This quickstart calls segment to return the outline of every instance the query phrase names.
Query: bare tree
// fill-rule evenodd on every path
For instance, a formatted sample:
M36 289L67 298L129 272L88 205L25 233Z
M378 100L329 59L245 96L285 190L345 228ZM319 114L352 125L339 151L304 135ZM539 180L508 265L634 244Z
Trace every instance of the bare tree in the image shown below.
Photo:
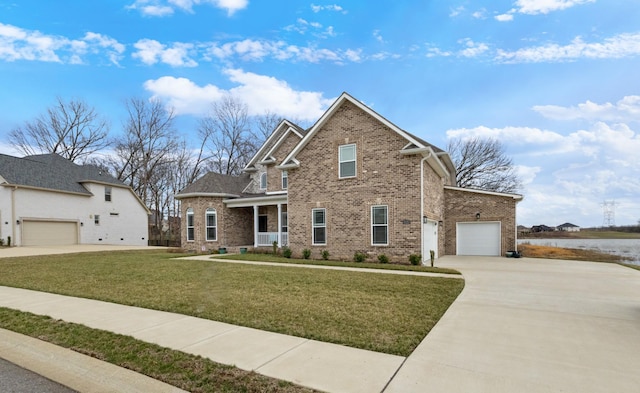
M284 119L275 113L269 111L265 111L264 114L256 116L254 121L256 130L256 133L261 140L261 141L265 141L271 134L280 123Z
M256 136L251 130L247 105L238 99L226 94L220 101L213 103L211 114L201 120L198 131L199 137L206 142L210 155L208 159L210 169L216 173L238 175L254 154L260 142Z
M47 113L39 116L32 121L28 121L22 126L9 131L9 142L16 150L26 155L56 153L71 161L85 161L92 154L109 146L108 134L109 130L109 124L107 120L100 117L93 108L81 100L72 100L66 103L58 96L57 104L47 109Z
M132 98L126 102L128 117L124 124L124 135L116 140L114 146L115 157L109 158L110 166L118 179L131 186L143 201L152 209L156 208L150 192L153 183L157 181L157 175L162 172L163 166L171 163L172 155L179 147L179 140L173 127L174 114L171 110L167 110L160 101L146 101L142 99Z
M475 137L467 139L463 138L451 139L448 144L447 150L456 168L456 186L467 188L473 188L497 192L514 193L519 191L521 187L521 181L517 174L511 158L506 155L504 147L501 142L495 139L484 139Z

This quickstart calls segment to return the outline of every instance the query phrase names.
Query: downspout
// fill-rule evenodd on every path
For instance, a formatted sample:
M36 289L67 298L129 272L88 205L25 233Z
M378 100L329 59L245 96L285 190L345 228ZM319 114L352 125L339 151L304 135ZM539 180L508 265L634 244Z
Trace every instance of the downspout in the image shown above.
M16 237L16 219L17 221L15 214L15 191L17 190L17 186L12 187L11 200L11 207L12 217L11 221L12 233L12 238L14 246L16 245L17 238Z
M420 209L420 224L421 232L420 243L421 247L422 263L424 264L425 260L424 239L424 221L423 223L424 217L424 165L427 159L431 158L431 152L429 151L427 155L422 158L420 162L420 182L421 186L420 193L420 204L421 202Z

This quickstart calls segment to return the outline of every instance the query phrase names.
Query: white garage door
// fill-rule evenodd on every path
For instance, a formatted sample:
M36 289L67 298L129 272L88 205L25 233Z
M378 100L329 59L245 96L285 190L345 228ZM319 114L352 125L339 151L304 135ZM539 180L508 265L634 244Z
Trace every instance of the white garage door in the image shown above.
M473 222L471 223L457 223L457 255L501 256L501 222Z
M77 222L49 221L24 220L22 231L22 242L24 246L60 245L78 244Z

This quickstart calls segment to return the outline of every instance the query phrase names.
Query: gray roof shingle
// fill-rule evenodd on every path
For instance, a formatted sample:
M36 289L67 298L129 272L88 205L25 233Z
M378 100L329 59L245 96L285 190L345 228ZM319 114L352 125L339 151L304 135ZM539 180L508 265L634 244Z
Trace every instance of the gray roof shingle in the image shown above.
M122 187L126 185L94 165L78 165L56 154L48 154L28 156L21 158L0 154L0 175L10 184L15 185L92 195L81 183L88 182L95 182L111 184Z
M244 174L237 176L226 175L210 172L209 172L193 183L189 185L176 195L180 195L198 193L223 194L243 195L243 191L250 182L250 174Z

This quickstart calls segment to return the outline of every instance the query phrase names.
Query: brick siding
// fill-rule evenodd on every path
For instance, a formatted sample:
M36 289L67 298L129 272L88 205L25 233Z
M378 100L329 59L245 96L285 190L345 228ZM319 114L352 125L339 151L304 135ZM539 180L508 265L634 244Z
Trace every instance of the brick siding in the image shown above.
M457 228L455 223L462 222L476 222L476 214L480 213L480 222L484 221L501 222L501 255L505 255L507 251L516 249L516 226L515 222L516 212L516 201L512 197L479 193L455 189L444 189L445 199L445 247L447 255L457 255L456 244Z

